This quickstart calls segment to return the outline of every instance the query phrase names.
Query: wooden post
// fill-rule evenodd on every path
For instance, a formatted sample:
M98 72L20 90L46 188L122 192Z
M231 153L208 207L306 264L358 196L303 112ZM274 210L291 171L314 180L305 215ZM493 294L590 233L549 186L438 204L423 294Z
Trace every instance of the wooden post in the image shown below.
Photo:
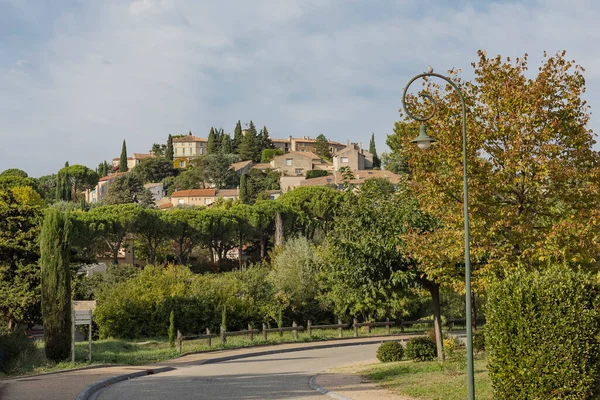
M338 337L341 338L342 338L343 334L343 330L341 324L342 326L342 323L340 319L338 319Z
M354 333L354 337L358 337L358 322L356 318L355 317L353 321Z
M226 344L226 334L225 329L224 331L222 324L220 327L220 334L221 342L222 344Z
M386 335L389 335L390 333L390 323L389 318L386 318Z
M292 330L294 340L297 340L298 338L298 334L297 325L295 321L292 324L293 329L294 327L293 332Z
M181 354L182 352L182 335L180 331L178 330L177 329L176 347L178 354Z
M307 329L308 337L310 338L312 333L311 330L311 320L308 320L307 323Z
M250 341L253 341L254 335L252 331L252 327L251 324L248 324L248 329L250 332L249 337L250 335Z
M371 331L370 327L371 329L371 326L369 322L366 326L367 335L370 335Z
M92 318L93 314L92 313L92 309L90 309L89 312L89 316L90 320L89 324L88 341L89 341L88 346L88 362L91 363L92 359Z
M209 349L211 346L212 339L210 335L211 335L210 329L208 328L206 328L206 335L208 336L207 338L207 342Z
M74 364L75 360L75 312L76 311L72 310L72 316L71 314L72 319L71 334L71 345L72 361Z
M263 338L266 342L267 341L268 335L267 330L266 332L267 326L264 322L262 325L263 334Z
M400 321L401 332L404 333L404 321Z

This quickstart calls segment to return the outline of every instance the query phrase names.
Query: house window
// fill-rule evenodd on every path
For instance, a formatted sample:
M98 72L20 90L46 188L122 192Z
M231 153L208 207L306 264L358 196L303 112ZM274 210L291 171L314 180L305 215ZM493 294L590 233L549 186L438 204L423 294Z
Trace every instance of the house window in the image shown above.
M184 204L184 199L178 199L178 204Z
M348 163L348 157L341 157L340 160L341 163Z
M205 204L208 205L212 203L211 199L210 198L206 198L205 200Z
M286 166L292 166L292 160L293 159L289 158L285 160L286 164Z
M185 166L185 161L181 161L179 162L180 168L184 168Z
M203 147L200 147L200 153L201 155L205 153L204 152L203 149L204 151Z
M299 168L295 169L296 176L297 175L302 175L303 171L303 170L304 169Z

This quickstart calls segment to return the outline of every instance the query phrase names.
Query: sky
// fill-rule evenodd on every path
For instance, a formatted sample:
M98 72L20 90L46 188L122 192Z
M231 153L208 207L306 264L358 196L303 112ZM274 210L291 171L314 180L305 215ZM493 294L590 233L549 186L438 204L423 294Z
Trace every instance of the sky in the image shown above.
M56 172L66 161L95 168L100 162L120 156L122 140L126 139L128 152L147 153L154 143L164 143L168 134L192 133L206 138L211 125L232 133L237 120L267 127L272 138L326 135L330 140L368 143L373 132L379 153L387 150L385 140L399 116L402 89L410 78L431 66L439 73L458 67L466 80L472 77L471 62L477 61L477 49L486 49L488 56L519 57L528 52L531 70L537 70L544 51L552 54L563 50L586 70L587 94L592 113L600 107L600 27L596 20L600 12L600 2L579 0L502 1L384 0L252 0L207 1L203 0L0 0L0 170L19 167L35 177ZM600 133L600 121L593 114L589 127Z

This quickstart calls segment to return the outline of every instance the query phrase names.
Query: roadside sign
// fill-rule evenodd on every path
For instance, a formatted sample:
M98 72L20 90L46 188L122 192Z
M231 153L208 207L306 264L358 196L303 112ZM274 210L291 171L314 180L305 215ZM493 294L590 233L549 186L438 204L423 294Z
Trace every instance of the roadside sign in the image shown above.
M78 304L76 309L73 303L72 316L72 343L71 347L72 357L72 362L75 363L75 327L78 325L88 325L88 361L91 362L92 358L92 351L91 347L92 341L92 330L93 312L92 308L82 309L85 305ZM91 306L90 302L85 302L87 307ZM93 306L95 309L95 300Z

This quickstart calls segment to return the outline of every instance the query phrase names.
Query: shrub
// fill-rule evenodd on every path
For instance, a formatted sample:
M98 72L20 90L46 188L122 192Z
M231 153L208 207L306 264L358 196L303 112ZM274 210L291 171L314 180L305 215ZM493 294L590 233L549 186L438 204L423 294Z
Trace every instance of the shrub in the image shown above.
M27 337L23 329L19 329L9 333L0 334L0 371L7 374L22 354L35 351L35 346L33 342L27 338Z
M177 337L175 325L175 315L174 311L171 311L169 319L169 328L168 332L169 340L170 347L175 347L176 337Z
M321 177L328 175L328 172L324 170L311 170L306 173L306 179L309 179Z
M597 339L600 329L598 284L587 274L556 267L542 272L520 272L514 273L501 282L491 285L486 310L486 342L489 361L489 372L494 390L494 399L546 399L553 398L585 399L598 398L600 349Z
M424 361L431 360L435 359L437 355L436 344L428 336L417 337L411 338L407 344L406 349L406 356L408 359Z
M478 331L473 334L473 348L475 352L483 352L485 349L485 335L483 331Z
M443 340L443 345L444 353L449 357L451 357L454 353L457 347L457 345L456 341L454 337L449 337L444 339Z
M380 345L377 351L377 359L384 363L387 362L391 362L400 361L404 354L404 350L403 346L399 343L394 341L385 342Z
M273 156L282 155L283 153L281 149L277 148L278 149L264 149L261 154L261 163L268 163L275 157Z

